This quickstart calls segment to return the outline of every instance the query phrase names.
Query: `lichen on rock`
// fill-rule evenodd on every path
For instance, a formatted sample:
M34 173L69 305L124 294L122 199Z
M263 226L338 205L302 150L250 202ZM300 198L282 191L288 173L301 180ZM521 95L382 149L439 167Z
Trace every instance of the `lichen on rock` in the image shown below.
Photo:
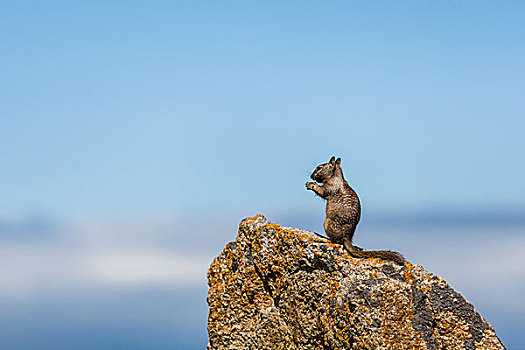
M447 284L442 277L431 274L418 265L407 263L403 268L391 262L377 259L357 259L350 256L341 246L319 237L312 232L281 226L270 222L260 214L241 222L236 240L227 244L223 251L212 263L208 272L209 291L207 300L209 305L208 331L209 337L208 349L464 349L504 349L492 326L480 316L473 306Z

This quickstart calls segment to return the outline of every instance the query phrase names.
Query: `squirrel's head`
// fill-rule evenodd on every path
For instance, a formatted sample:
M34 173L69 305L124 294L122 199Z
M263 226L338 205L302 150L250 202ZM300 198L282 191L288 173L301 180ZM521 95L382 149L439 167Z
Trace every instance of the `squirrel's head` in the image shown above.
M342 174L340 165L341 163L341 158L338 158L332 157L328 163L325 163L318 166L311 175L311 179L319 183L324 183L329 179L340 174Z

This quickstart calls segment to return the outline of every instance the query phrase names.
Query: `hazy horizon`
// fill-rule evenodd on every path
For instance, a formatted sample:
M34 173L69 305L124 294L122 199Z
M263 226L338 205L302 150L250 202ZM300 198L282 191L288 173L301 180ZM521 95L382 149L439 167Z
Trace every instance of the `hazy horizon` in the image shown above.
M59 347L84 349L102 347L140 349L203 348L206 342L207 292L206 271L213 258L218 255L227 242L235 239L237 226L241 219L230 216L221 217L179 218L120 220L105 220L64 225L29 224L10 231L0 221L0 245L3 286L0 290L0 301L3 311L0 315L0 322L8 332L1 344L12 348L31 349L46 343L49 349ZM419 220L408 223L394 220L391 226L380 220L360 223L355 238L356 244L369 249L394 249L402 252L408 260L442 276L473 305L495 328L504 343L511 348L520 343L523 326L509 320L519 320L525 309L525 304L520 301L525 273L521 251L525 244L525 225L521 223L508 225L465 222L461 225L456 221L425 225ZM268 219L278 223L322 232L323 213L275 217L267 214ZM53 322L45 321L52 313ZM20 334L33 334L29 339Z

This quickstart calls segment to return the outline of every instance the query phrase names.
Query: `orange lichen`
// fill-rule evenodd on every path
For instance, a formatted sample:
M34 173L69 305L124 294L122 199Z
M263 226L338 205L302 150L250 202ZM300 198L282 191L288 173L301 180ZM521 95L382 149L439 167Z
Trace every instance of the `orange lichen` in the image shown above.
M404 280L387 278L383 269L389 262L377 259L357 259L350 256L341 246L307 232L270 223L260 214L241 221L235 245L227 245L221 255L214 259L208 272L210 287L208 298L210 309L208 324L210 340L209 349L224 348L264 348L264 342L271 342L276 348L305 349L315 349L327 344L331 347L360 349L371 348L405 349L410 348L424 349L428 346L419 332L414 329L413 322L416 316L413 310L412 287L428 296L434 285L447 286L443 280L427 272L421 267L407 262L406 271L397 266L393 266L397 275L402 275ZM435 315L434 335L439 346L454 348L470 336L468 324L454 319L451 314ZM492 333L484 332L483 344L497 344Z

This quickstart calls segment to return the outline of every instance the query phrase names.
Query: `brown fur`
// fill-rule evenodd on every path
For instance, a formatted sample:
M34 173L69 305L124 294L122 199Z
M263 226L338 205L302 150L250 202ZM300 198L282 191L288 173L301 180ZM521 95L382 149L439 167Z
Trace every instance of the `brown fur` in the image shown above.
M360 219L361 211L360 201L355 191L350 187L345 179L340 164L342 159L332 157L329 162L319 165L310 176L315 182L306 182L306 188L313 191L322 198L327 200L326 211L326 218L324 222L324 229L328 237L335 243L342 244L351 255L358 258L379 258L393 261L403 266L405 261L401 254L393 251L369 251L363 250L353 245L352 240L358 223Z

